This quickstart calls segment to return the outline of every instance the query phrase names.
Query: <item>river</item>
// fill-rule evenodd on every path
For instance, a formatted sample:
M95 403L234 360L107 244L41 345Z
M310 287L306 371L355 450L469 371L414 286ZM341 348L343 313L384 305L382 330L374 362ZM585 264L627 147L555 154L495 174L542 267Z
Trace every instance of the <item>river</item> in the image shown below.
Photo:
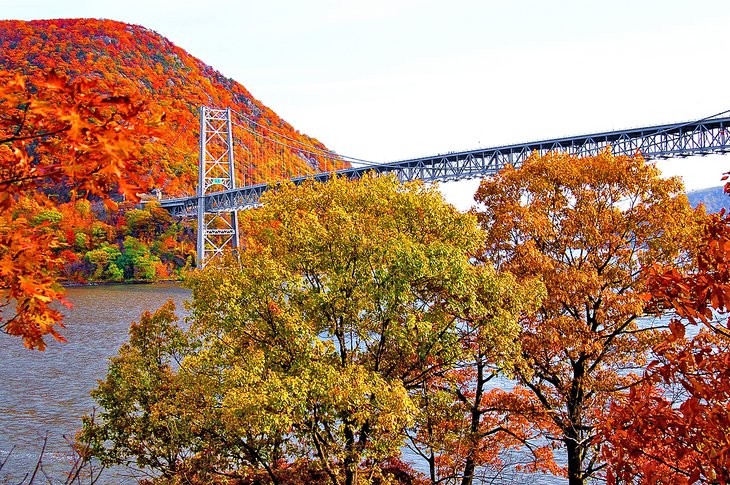
M156 309L169 299L173 299L182 315L182 303L191 293L176 284L156 284L152 285L125 285L69 288L66 297L74 306L70 309L64 309L66 328L60 332L69 342L61 344L50 338L46 352L26 350L19 339L0 334L0 462L7 461L0 473L0 483L19 483L27 473L33 473L46 436L48 441L43 458L43 468L54 483L63 483L63 473L69 470L69 449L64 436L73 437L80 426L82 416L91 412L94 404L88 393L106 373L108 358L115 355L118 349L127 339L129 324L138 320L143 311ZM112 471L106 471L100 483L121 483L123 479ZM36 483L49 483L39 475Z
M65 437L73 438L81 423L81 417L93 410L94 402L88 393L106 373L108 360L127 339L129 324L138 320L143 311L156 309L170 298L176 303L178 316L184 314L182 303L191 293L177 284L152 284L68 288L67 297L74 307L64 310L66 327L61 332L69 342L61 344L50 338L46 352L31 351L24 348L20 340L0 333L0 464L7 459L5 465L0 471L0 483L27 483L26 474L33 473L46 438L47 443L42 462L47 477L39 474L35 483L64 484L64 476L71 468L71 453ZM104 471L98 484L136 483L128 470L119 468ZM563 483L558 479L543 475L531 476L513 477L514 483ZM405 458L417 461L405 450ZM415 463L417 469L425 472L420 463Z

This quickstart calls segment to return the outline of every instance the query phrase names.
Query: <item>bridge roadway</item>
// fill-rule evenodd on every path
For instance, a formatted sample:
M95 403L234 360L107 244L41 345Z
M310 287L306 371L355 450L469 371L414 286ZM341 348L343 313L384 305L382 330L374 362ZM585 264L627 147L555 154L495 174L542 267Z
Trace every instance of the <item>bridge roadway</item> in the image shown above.
M367 172L389 173L394 172L402 182L419 179L427 182L460 180L487 176L495 173L508 164L518 166L535 151L542 155L550 151L564 151L580 156L594 155L610 144L614 154L634 155L638 150L648 159L691 156L730 152L730 116L703 120L561 138L451 153L381 164L356 167L290 179L297 185L308 179L326 181L335 174L353 179L358 178ZM211 213L245 209L258 206L260 196L269 188L270 184L259 184L205 195L161 200L161 206L176 216L192 216L196 214L200 198L204 200L205 212Z

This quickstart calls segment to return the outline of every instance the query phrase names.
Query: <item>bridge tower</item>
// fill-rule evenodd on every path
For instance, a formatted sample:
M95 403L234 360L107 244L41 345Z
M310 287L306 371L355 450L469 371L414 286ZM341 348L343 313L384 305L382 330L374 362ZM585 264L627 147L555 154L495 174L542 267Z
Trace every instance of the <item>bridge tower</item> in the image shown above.
M206 210L204 196L210 193L236 189L231 114L230 109L215 109L203 106L200 109L200 145L197 217L198 217L197 246L197 264L200 269L212 258L223 253L226 248L237 249L239 241L238 217L236 211L217 211L211 207Z

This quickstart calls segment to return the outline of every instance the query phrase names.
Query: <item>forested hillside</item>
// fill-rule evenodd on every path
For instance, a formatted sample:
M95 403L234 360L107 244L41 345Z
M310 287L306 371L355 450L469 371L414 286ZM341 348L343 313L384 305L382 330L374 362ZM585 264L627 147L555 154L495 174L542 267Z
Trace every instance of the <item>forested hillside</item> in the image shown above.
M0 70L6 80L21 75L31 93L50 71L73 82L89 81L101 95L130 98L134 103L145 103L147 116L164 119L152 137L140 139L139 151L147 189L160 189L165 197L194 193L197 181L199 106L234 109L238 121L235 126L237 178L249 182L262 182L296 173L319 171L327 162L313 153L326 148L316 140L301 134L251 95L244 86L226 77L162 36L143 27L99 19L62 19L29 21L0 21ZM192 227L185 228L153 205L143 209L128 201L117 200L118 206L105 205L86 191L74 191L72 180L43 189L57 202L53 209L35 207L32 199L18 206L31 213L29 219L60 235L65 246L58 249L66 262L63 277L70 280L103 280L156 279L170 277L193 260ZM21 116L15 124L6 116L5 130L11 134L23 129ZM272 148L271 143L263 143L260 135L287 140L287 146ZM3 109L22 109L5 102Z
M701 203L705 206L707 213L715 213L720 212L723 208L727 210L730 205L730 200L724 190L723 186L716 187L713 187L691 191L687 193L688 200L693 207L695 207Z

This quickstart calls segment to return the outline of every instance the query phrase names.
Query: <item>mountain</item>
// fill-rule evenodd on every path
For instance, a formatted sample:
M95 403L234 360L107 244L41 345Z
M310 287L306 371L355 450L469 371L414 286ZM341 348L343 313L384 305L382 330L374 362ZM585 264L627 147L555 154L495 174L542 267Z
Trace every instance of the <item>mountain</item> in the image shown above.
M226 77L157 33L143 27L109 20L91 19L57 19L26 21L10 20L0 21L0 69L24 74L30 78L52 69L72 79L83 78L100 80L100 84L111 91L147 101L152 111L166 113L166 124L159 140L144 146L143 154L148 159L153 179L166 195L192 194L197 183L199 107L232 108L236 122L234 133L239 179L255 183L292 174L310 172L324 167L325 160L310 153L327 149L319 141L302 134L251 95L244 86ZM276 138L286 143L277 146L250 132L262 132L268 139Z
M730 195L726 194L723 186L714 187L696 190L688 192L687 195L689 201L693 208L701 203L704 204L707 213L714 213L718 212L722 209L730 209Z
M344 162L327 160L322 154L327 148L315 139L302 134L251 95L244 86L226 77L157 33L140 26L99 19L28 20L0 20L0 70L9 80L20 74L33 92L35 82L47 78L51 71L73 81L91 80L97 95L125 96L145 104L150 118L159 119L164 112L165 123L154 131L154 138L138 135L140 161L148 172L141 175L152 188L161 189L164 197L195 194L197 182L199 142L199 107L231 108L238 184L266 182L286 177L345 166ZM155 203L136 208L132 202L104 204L97 198L75 192L73 184L67 181L46 188L47 202L39 203L31 196L18 202L17 209L37 230L52 232L59 244L53 248L62 263L60 278L70 281L110 281L155 280L179 277L181 270L195 263L195 240L191 224L175 220ZM10 109L0 103L0 116L5 116ZM28 147L32 156L32 141Z

